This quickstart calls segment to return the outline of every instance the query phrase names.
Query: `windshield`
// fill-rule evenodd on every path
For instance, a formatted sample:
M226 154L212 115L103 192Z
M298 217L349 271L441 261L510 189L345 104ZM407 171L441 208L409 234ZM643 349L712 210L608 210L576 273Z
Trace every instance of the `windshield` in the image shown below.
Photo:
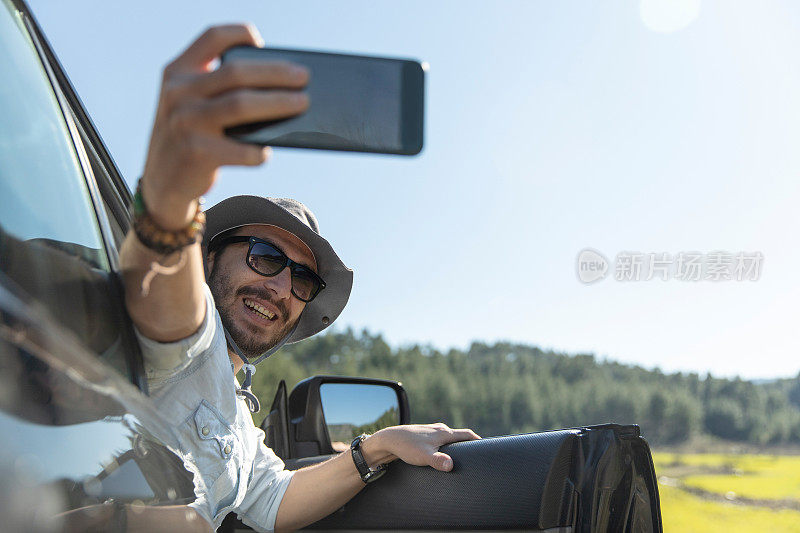
M0 111L0 205L0 271L6 281L22 289L75 334L94 352L101 355L121 372L128 372L121 334L125 321L119 299L111 278L109 262L79 156L82 146L75 144L69 130L70 119L66 118L33 42L25 29L22 17L7 1L3 0L0 16Z
M107 268L107 262L101 253L102 243L80 166L62 113L33 44L22 30L22 23L18 16L10 7L8 0L3 0L4 8L0 12L0 77L4 80L0 87L0 160L0 223L6 232L20 239L46 238L85 247L96 267Z

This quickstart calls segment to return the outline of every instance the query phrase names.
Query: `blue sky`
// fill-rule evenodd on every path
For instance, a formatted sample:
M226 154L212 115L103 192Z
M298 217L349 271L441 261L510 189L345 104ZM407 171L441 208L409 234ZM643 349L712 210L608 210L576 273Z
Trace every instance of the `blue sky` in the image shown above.
M420 58L429 63L425 151L415 158L278 150L268 166L254 170L226 169L208 202L241 193L297 197L316 211L323 231L355 273L355 291L337 326L369 327L395 345L422 342L444 349L504 339L660 368L756 378L797 375L800 350L797 303L800 299L798 226L800 113L800 65L798 61L800 8L789 1L746 2L697 0L473 2L180 2L29 1L130 185L141 174L162 67L210 23L253 21L270 45ZM618 252L759 251L765 256L759 281L616 281L613 276L586 286L576 276L576 255L589 246L613 260Z

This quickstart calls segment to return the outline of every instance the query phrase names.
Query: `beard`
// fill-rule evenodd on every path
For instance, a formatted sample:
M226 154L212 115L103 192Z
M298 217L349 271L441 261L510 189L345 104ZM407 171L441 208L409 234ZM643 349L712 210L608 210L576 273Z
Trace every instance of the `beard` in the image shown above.
M266 289L253 287L242 287L237 290L228 272L219 270L219 262L215 262L208 279L208 283L223 325L230 334L236 344L243 354L249 358L256 358L276 346L290 333L296 322L288 322L289 312L284 301L276 301ZM243 297L248 295L267 301L275 305L279 312L275 321L284 323L282 327L277 331L270 334L249 323L239 325L234 318L234 309Z

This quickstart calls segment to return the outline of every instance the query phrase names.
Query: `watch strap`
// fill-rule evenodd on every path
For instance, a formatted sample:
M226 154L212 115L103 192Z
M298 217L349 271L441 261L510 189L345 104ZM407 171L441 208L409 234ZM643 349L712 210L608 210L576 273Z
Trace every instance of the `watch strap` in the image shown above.
M361 434L353 440L350 448L352 457L362 481L366 484L370 483L376 480L386 472L387 466L384 464L380 465L374 469L370 469L369 466L364 458L361 448L362 441L369 436L366 434Z

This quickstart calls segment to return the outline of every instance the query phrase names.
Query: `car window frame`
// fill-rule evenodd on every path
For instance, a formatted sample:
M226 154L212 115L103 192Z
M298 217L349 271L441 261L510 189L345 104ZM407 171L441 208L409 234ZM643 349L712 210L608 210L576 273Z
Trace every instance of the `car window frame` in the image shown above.
M20 13L26 31L36 51L63 117L89 193L90 202L99 227L101 237L110 268L111 289L123 312L124 324L120 324L120 335L124 346L125 360L130 380L138 389L147 395L148 389L140 347L133 330L133 325L124 306L124 293L120 274L117 244L109 216L126 234L131 225L130 207L133 196L72 84L29 8L23 0L11 0L12 7ZM95 172L92 163L103 171L100 176Z

